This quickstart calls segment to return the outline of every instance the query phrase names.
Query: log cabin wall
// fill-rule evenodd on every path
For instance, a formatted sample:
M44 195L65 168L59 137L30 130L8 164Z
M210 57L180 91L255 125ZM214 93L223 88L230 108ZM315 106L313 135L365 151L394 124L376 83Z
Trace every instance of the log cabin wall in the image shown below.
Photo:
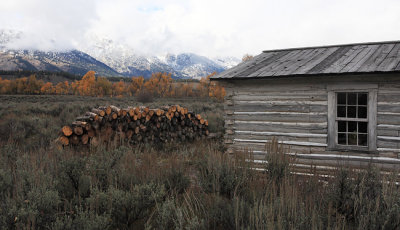
M357 154L371 156L384 156L397 158L400 151L400 74L373 75L330 76L300 77L292 78L229 80L219 81L225 86L227 93L225 103L225 141L229 151L248 149L253 151L255 159L263 159L265 155L265 145L274 137L281 143L287 145L291 153L311 154L322 153L343 153L343 151L333 149L329 149L328 124L328 97L329 91L332 86L340 87L342 85L348 88L353 85L361 90L364 85L375 85L377 94L376 105L376 123L373 128L376 143L375 151L353 151Z

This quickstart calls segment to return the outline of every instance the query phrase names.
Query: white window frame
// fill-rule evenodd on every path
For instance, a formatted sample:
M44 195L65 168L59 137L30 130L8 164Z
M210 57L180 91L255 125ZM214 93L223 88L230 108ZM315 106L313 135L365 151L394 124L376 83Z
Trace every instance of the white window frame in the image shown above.
M377 112L377 96L378 84L367 84L359 83L355 84L351 84L338 84L328 85L327 90L328 88L328 150L351 151L361 151L374 152L377 150L376 141L376 134ZM339 145L337 138L338 134L337 117L337 94L342 92L357 93L361 93L363 92L368 93L367 114L368 130L368 146Z

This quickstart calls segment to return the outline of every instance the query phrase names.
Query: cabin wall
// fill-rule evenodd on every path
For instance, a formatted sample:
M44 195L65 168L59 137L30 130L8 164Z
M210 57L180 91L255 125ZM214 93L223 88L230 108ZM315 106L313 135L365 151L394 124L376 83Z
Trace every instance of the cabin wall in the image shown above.
M379 152L387 152L400 153L400 82L380 82L379 85L377 99L377 148Z
M369 75L367 76L351 76L341 77L337 76L327 77L300 78L272 80L234 80L220 82L225 86L227 93L225 104L225 141L229 151L248 149L253 151L256 159L259 154L261 159L265 155L266 143L275 138L280 142L286 144L291 153L300 153L309 154L325 152L328 144L328 88L335 84L378 84L377 103L377 116L376 137L377 151L374 155L397 157L400 152L400 80L400 76L391 75L386 77Z

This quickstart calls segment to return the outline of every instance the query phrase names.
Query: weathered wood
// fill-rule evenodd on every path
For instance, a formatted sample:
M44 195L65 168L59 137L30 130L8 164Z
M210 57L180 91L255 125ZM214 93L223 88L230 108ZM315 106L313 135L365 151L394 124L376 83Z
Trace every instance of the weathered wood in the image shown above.
M307 122L311 121L316 122L326 122L327 118L326 114L324 115L312 115L315 114L319 114L317 113L312 113L308 114L302 113L295 113L291 114L287 112L280 113L278 112L267 114L237 114L241 112L236 112L232 119L243 121L260 121L281 122Z
M292 141L280 141L280 143L288 145L308 146L322 147L326 147L328 145L323 143L310 142ZM272 141L265 140L247 139L239 139L235 138L234 141L237 142L257 143L268 143Z
M304 138L312 137L317 138L315 137L322 138L326 138L327 136L327 134L323 134L307 133L293 133L275 132L267 132L263 131L259 132L255 131L242 131L238 130L236 131L232 131L239 134L242 134L256 135L265 136L279 136L298 137L306 137Z

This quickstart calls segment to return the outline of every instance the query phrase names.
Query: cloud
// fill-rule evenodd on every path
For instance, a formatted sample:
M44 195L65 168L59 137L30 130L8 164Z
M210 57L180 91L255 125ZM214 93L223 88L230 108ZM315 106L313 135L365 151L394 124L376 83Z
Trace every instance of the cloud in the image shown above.
M0 21L5 22L1 27L4 29L12 29L23 32L22 38L9 45L15 48L33 48L45 50L59 50L74 48L74 43L79 42L82 36L91 26L92 22L97 21L97 16L93 13L96 6L96 1L92 0L79 1L79 0L58 1L50 0L13 0L8 4L0 6Z
M0 27L17 29L24 32L24 38L12 45L16 47L47 49L65 49L84 46L92 42L89 35L95 34L131 46L136 52L156 55L168 53L192 52L207 56L232 56L241 57L244 53L257 54L266 49L374 41L395 40L400 38L400 2L396 0L382 0L378 2L371 0L338 0L334 1L318 0L286 0L282 1L260 0L237 1L207 0L198 1L194 0L181 1L177 0L89 0L85 1L25 0L8 1L0 6Z

